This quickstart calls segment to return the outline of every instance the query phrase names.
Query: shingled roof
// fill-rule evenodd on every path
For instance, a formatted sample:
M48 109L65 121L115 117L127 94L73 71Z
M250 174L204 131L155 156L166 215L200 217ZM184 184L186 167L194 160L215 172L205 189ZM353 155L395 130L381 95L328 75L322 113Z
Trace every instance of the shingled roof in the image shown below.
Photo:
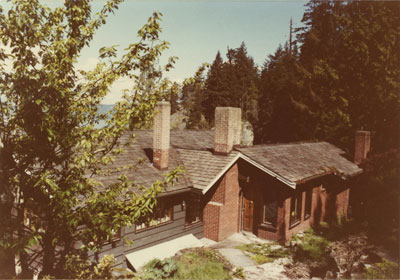
M152 130L134 130L135 140L131 140L131 133L125 133L120 140L121 145L130 141L133 143L124 147L125 152L115 157L115 162L108 167L112 169L120 168L120 170L104 175L95 178L105 186L115 183L120 175L125 175L130 179L134 181L139 185L143 185L149 187L157 180L162 180L165 173L174 169L180 165L185 165L177 152L177 148L190 149L195 153L196 152L211 150L213 146L213 131L207 130L187 130L171 131L171 147L169 155L169 166L167 170L160 170L154 167L152 163L153 149L153 134ZM193 184L189 175L182 175L174 185L165 189L163 193L173 192L184 189L199 186L200 190L202 187L198 184ZM124 166L132 165L136 164L135 170L123 170ZM193 177L195 182L198 181L197 177ZM139 159L141 164L137 164ZM208 151L206 153L212 154Z
M242 156L261 165L275 174L295 185L317 177L333 173L345 177L353 176L358 174L363 171L355 164L349 161L343 157L344 151L326 142L310 142L306 143L293 143L287 144L259 145L243 148L236 148L244 155Z
M299 184L311 179L333 173L345 177L356 175L362 171L358 166L343 157L344 151L326 142L291 143L287 144L259 145L248 147L239 147L226 156L213 154L213 130L172 130L170 136L170 143L169 166L168 170L160 171L152 165L152 155L153 135L152 130L136 130L135 135L135 143L125 148L127 152L116 157L113 167L120 167L134 163L139 158L143 159L143 163L139 165L135 171L129 170L115 172L107 176L97 178L106 185L116 181L119 175L124 173L139 184L149 186L158 179L162 179L164 174L180 165L184 166L186 174L180 177L178 182L172 187L167 188L166 193L187 188L195 188L201 190L205 193L238 159L242 158L294 188ZM121 142L131 141L129 133L122 137Z
M239 152L234 151L227 155L216 155L209 151L195 150L181 149L177 149L178 153L183 162L189 176L194 187L201 190L205 193L219 178L239 157Z

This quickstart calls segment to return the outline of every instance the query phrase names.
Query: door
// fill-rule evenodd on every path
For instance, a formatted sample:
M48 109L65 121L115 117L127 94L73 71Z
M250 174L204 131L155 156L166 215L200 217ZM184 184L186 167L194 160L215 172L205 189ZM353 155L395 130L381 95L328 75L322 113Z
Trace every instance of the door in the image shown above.
M244 192L243 197L243 212L242 210L243 216L243 228L241 228L245 231L253 232L253 220L254 204L253 200L252 200L249 192Z

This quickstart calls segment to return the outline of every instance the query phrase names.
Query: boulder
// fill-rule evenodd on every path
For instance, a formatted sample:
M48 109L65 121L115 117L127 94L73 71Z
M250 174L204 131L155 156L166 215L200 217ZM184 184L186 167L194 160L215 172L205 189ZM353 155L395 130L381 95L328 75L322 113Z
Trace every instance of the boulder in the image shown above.
M241 141L241 145L246 146L253 146L254 136L253 128L250 122L246 121L242 122Z

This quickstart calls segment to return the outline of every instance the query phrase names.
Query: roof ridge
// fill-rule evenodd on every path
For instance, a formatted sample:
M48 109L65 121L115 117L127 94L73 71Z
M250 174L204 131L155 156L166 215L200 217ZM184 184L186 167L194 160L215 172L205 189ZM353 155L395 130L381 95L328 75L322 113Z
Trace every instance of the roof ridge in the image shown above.
M332 145L336 147L336 146L326 141L316 141L310 140L308 141L299 141L295 142L277 143L268 143L258 144L251 146L241 146L237 147L238 149L255 147L268 146L277 146L286 145L301 144L326 143Z

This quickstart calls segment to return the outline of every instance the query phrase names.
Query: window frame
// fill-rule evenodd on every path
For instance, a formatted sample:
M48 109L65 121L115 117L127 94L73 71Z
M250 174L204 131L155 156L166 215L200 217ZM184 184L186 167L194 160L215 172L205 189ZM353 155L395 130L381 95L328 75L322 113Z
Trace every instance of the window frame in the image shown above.
M297 192L291 197L290 206L290 223L289 221L290 227L293 227L301 223L302 209L302 199L303 193L301 192ZM297 215L292 214L294 213L297 214Z
M203 222L203 213L201 205L201 197L199 194L191 193L190 193L184 198L183 203L184 203L185 219L184 223L185 227L189 227ZM196 213L193 215L188 215L189 211L193 211ZM195 219L194 220L189 222L188 219L190 217L195 217Z
M171 223L174 221L174 205L170 203L161 202L157 202L159 203L153 208L153 212L148 215L147 216L142 218L142 221L137 221L134 226L135 228L135 233L140 232L158 227L164 225ZM161 219L165 219L164 221Z
M308 189L310 190L305 191L305 207L304 216L304 220L309 219L311 217L312 207L312 189Z
M262 225L264 225L268 227L271 227L275 229L277 227L278 211L278 202L276 190L274 190L270 189L268 192L264 192L263 202L262 213ZM275 216L271 218L274 220L270 221L268 218L267 220L266 213L268 203L269 204L275 204Z

